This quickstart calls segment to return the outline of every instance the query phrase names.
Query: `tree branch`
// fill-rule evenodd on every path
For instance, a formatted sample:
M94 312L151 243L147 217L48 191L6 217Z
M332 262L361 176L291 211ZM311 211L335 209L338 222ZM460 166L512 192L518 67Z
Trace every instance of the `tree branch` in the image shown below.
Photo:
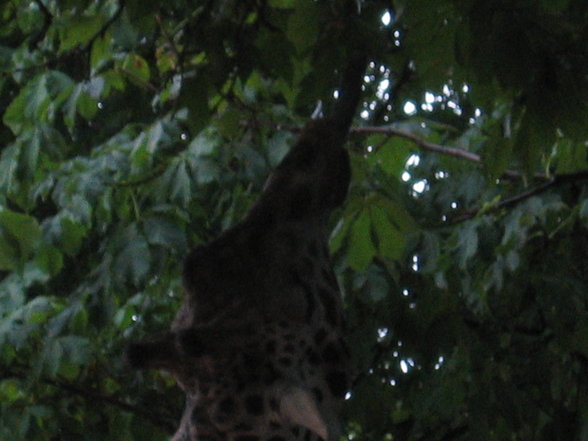
M548 181L528 190L501 201L492 206L486 207L477 206L470 209L451 219L450 224L456 224L472 218L482 211L488 212L495 211L513 206L525 200L542 193L553 187L563 184L588 179L588 171L584 171L563 175L555 175Z
M175 423L161 418L155 414L138 408L122 401L115 397L102 394L95 390L89 389L83 389L63 381L45 378L38 380L42 383L52 386L83 398L88 401L96 402L102 402L139 416L150 422L155 426L159 427L164 430L171 433L175 430ZM28 377L25 374L6 369L2 373L2 378L12 378L25 379Z
M173 38L166 29L160 14L155 14L155 18L161 31L169 46L171 51L176 59L176 63L180 63L179 66L181 70L182 67L180 61L181 60L181 56Z
M367 134L380 134L391 137L395 136L407 139L411 141L423 150L455 157L479 164L483 164L483 160L478 154L454 147L433 143L426 140L412 133L397 129L386 127L364 126L350 128L350 133ZM518 180L523 178L524 174L516 170L507 170L503 173L502 177L506 179L514 179ZM286 130L295 133L299 133L302 129L301 127L289 125L275 124L272 126L277 130ZM532 176L536 179L545 181L549 179L548 175L541 173L537 173ZM247 121L242 121L241 125L245 126L249 125Z
M549 177L543 173L537 173L532 176L537 180L546 181L535 187L501 201L492 206L486 207L477 206L463 212L449 221L450 224L456 224L472 218L479 214L482 211L494 211L516 205L518 203L546 191L555 186L565 183L588 179L588 170L574 173ZM369 133L374 134L382 134L386 136L397 136L410 140L423 150L451 156L480 164L483 164L482 158L477 154L461 149L444 145L433 143L409 132L397 129L385 127L363 126L365 127L352 127L349 132L364 134ZM508 179L522 179L524 175L520 172L515 170L506 170L502 176ZM287 125L275 124L274 128L278 130L285 130L297 133L301 131L301 127ZM241 125L248 125L247 122L242 122Z
M364 126L366 127L355 127L351 129L351 133L361 133L382 134L390 137L395 136L407 139L411 141L423 150L434 152L466 160L480 164L483 164L482 158L477 154L461 149L440 144L432 143L409 132L397 129L385 127ZM514 170L506 170L503 174L503 178L514 179L520 179L524 176L521 172ZM547 179L547 176L543 174L537 174L533 177L537 179Z
M350 130L354 133L359 133L382 134L390 137L395 136L401 137L410 140L424 150L440 153L447 155L453 156L470 161L480 163L482 162L480 156L474 153L465 150L429 142L409 132L387 127L379 127L368 126L364 127L355 127Z
M335 105L335 108L331 117L332 121L343 131L347 133L351 124L356 111L358 103L362 93L361 87L363 83L363 78L367 63L367 58L364 52L352 51L348 64L343 71L339 91L340 95Z

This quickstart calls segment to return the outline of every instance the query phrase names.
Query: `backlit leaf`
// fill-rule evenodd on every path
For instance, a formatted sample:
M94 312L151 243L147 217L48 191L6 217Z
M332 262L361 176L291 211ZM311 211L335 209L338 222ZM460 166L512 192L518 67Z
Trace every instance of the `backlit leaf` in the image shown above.
M41 235L41 231L36 219L26 215L6 210L0 211L0 268L5 269L19 269L31 255L38 244Z
M133 82L141 87L145 87L150 78L150 71L149 66L145 59L137 54L128 54L122 61L120 66L123 73Z
M372 260L375 255L376 250L371 237L371 223L370 216L368 211L364 211L356 218L351 226L349 240L349 244L347 256L348 262L350 266L359 271L363 271Z
M94 16L80 16L74 17L67 21L61 29L61 33L60 52L64 52L76 47L86 44L98 31L101 27L105 19L100 15L96 15Z
M289 19L286 33L288 38L295 46L299 53L303 52L315 42L319 32L319 24L317 20L316 7L315 3L304 0L297 0L295 12Z

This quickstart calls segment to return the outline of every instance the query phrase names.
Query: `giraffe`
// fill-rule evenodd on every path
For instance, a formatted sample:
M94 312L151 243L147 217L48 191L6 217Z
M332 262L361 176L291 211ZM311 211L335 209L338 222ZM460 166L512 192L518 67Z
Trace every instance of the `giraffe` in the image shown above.
M339 417L345 394L349 387L349 354L343 340L343 319L341 294L328 255L328 216L345 201L350 178L349 158L343 145L359 97L361 77L365 64L355 63L345 73L344 81L354 86L342 90L343 96L333 117L311 121L304 128L294 146L268 178L260 196L243 219L210 243L193 249L185 259L183 270L184 300L168 332L129 345L126 356L133 367L165 369L171 373L186 395L185 410L173 441L336 441L343 434Z

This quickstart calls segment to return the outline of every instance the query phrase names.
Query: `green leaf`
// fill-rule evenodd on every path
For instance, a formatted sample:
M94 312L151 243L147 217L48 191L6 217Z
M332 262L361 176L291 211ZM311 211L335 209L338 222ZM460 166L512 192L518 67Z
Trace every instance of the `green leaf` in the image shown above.
M366 141L366 145L376 148L375 152L368 155L368 160L372 165L376 164L381 167L384 171L392 176L399 177L406 168L406 161L414 150L414 146L407 140L402 138L396 137L386 140L382 135L369 137Z
M282 79L285 84L289 84L292 82L294 73L294 66L292 62L292 55L295 49L293 45L288 41L287 36L282 33L272 32L262 28L258 34L255 44L259 54L260 60L264 70L273 74L278 78ZM291 26L297 26L293 22Z
M58 247L66 254L73 257L80 249L82 241L86 234L86 228L81 223L64 216L61 220L61 234L58 240Z
M189 114L187 122L195 134L204 128L210 117L209 106L208 78L202 74L192 78L185 79L182 85L179 100L179 105L188 109Z
M102 69L112 57L111 47L112 35L107 31L102 35L97 38L93 41L90 56L90 63L92 70L93 75Z
M482 155L484 170L489 180L493 181L501 177L501 176L508 167L512 159L512 141L502 137L495 137L489 139L485 145Z
M41 235L41 230L35 218L26 215L6 210L0 212L0 269L13 270L22 269L24 264L35 250L39 242Z
M53 316L60 307L56 300L53 298L42 296L38 296L27 303L23 308L23 317L27 324L30 325L44 324L49 318Z
M63 352L63 357L67 359L68 362L79 365L86 365L90 359L92 352L90 341L84 337L70 335L68 336L59 337L59 344L61 345Z
M588 153L585 145L579 142L575 142L570 139L560 139L555 145L553 156L553 162L558 174L564 174L577 172L585 170L588 168Z
M87 338L70 335L47 339L41 357L41 368L43 373L50 378L54 378L59 374L67 378L75 378L79 370L78 366L87 364L92 353L91 346Z
M36 258L36 262L40 269L49 275L53 276L59 273L63 267L63 256L56 247L47 244L43 244L40 248Z
M370 265L366 272L366 277L368 285L368 290L369 296L373 302L378 302L384 299L388 296L391 291L391 287L383 271L374 265Z
M137 312L136 308L132 305L125 305L123 308L119 309L115 315L114 314L113 322L119 329L123 330L128 328L133 322L132 318Z
M140 234L135 223L124 230L121 238L123 241L119 250L115 258L115 266L118 278L122 281L130 281L136 285L144 281L148 273L151 263L151 254L146 240L143 234Z
M110 94L112 89L119 91L124 91L126 84L123 75L119 72L114 70L110 70L106 72L100 77L104 79L104 93L106 96Z
M532 175L540 166L541 156L551 151L556 139L556 129L551 127L535 115L527 112L522 119L520 128L517 134L514 145L514 152L525 165L527 174Z
M18 174L23 178L30 181L34 176L37 171L39 156L42 144L44 147L43 131L37 128L27 133L23 134L20 138L21 142L17 144L20 149L19 154Z
M171 192L170 197L174 200L179 201L183 206L187 206L191 199L192 194L191 185L191 179L188 172L188 167L186 161L177 161L176 166L169 170L174 172L171 176Z
M363 271L372 260L376 253L376 250L371 237L371 222L369 210L363 210L355 220L351 226L347 256L347 261L351 267L358 271Z
M347 217L340 219L336 225L333 229L330 239L329 244L330 253L333 254L337 253L343 246L345 242L348 237L350 228L352 223Z
M22 131L23 125L26 121L25 112L25 106L27 99L24 93L24 90L21 90L18 96L12 100L5 111L3 115L3 123L11 129L14 134L18 134Z
M84 93L80 94L77 101L76 106L77 111L81 116L87 120L93 119L98 111L98 100L90 95L87 90L89 85L84 85Z
M70 331L74 333L81 334L87 332L88 322L88 312L81 303L77 303L72 309L71 317L69 323L69 327Z
M422 244L420 253L421 267L421 271L430 273L436 270L440 270L439 265L439 260L441 251L440 248L440 239L438 235L428 231L423 231L421 235L421 242Z
M189 182L191 179L200 185L205 185L219 179L220 173L218 162L212 158L212 154L219 149L218 140L215 139L202 133L189 144L189 153L186 157L185 163L190 171L191 178L187 175L184 176L182 170L182 177L187 178L183 182L185 194L187 198L191 197Z
M13 99L3 116L3 121L15 134L19 134L25 127L32 124L37 127L40 122L45 122L52 121L56 110L68 96L73 86L73 82L68 76L61 72L54 71L50 71L45 74L39 75L28 82L26 86L21 89L17 97Z
M79 84L74 87L66 104L64 110L65 117L64 118L66 124L70 131L73 130L75 123L75 117L77 113L77 104L83 91L83 84Z
M293 44L299 53L303 53L314 44L318 36L319 32L318 12L316 3L306 0L296 0L296 8L294 13L289 19L286 34L288 38Z
M96 15L80 16L71 17L68 21L64 23L60 30L60 47L59 52L62 53L74 48L81 46L89 42L92 37L97 34L103 25L104 21L104 17L100 14Z
M192 166L193 175L197 183L201 185L205 185L215 181L219 179L220 171L218 165L215 161L207 158L201 158L201 159L191 164Z
M470 221L456 231L457 239L457 248L459 264L461 268L465 268L469 260L474 256L478 249L478 243L477 222Z
M41 360L38 367L39 371L39 374L43 373L50 378L54 378L59 370L62 361L63 353L63 348L58 339L49 338L46 343L41 354Z
M27 86L20 90L19 95L10 103L3 116L3 121L15 134L19 134L23 130L24 126L42 114L44 110L50 102L50 98L45 85L45 76L39 76L27 83Z
M173 71L177 67L178 63L177 54L172 51L163 49L156 52L157 61L156 65L160 74L164 74L167 72Z
M150 245L161 245L174 250L180 255L186 251L187 247L187 241L184 232L179 228L177 224L161 217L157 216L153 216L145 220L144 227L145 235Z
M293 136L290 132L276 132L268 141L268 156L270 165L273 167L277 166L285 156L289 150Z
M140 87L145 88L150 78L150 72L149 65L144 58L137 54L127 54L119 65L122 71L129 79Z
M392 223L389 216L389 211L377 206L372 206L370 209L371 224L379 253L385 258L395 261L398 261L402 258L405 247L405 232Z
M24 392L20 387L16 379L12 379L8 378L0 381L0 400L4 403L10 403L16 401L25 397L26 396Z
M237 137L241 130L241 120L244 119L244 113L238 109L233 107L230 107L224 111L218 120L216 120L216 125L220 133L223 137L231 139Z
M212 154L218 147L218 141L213 138L205 133L201 133L191 141L188 147L189 152L196 157L205 156Z

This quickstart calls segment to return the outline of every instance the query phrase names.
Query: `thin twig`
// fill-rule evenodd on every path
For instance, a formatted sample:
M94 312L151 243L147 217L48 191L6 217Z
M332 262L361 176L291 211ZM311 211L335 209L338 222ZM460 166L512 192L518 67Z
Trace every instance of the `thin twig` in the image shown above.
M181 58L180 54L177 48L174 40L165 27L160 15L156 13L155 18L161 30L162 34L166 40L172 52L176 58L177 63Z
M138 75L127 69L121 68L116 69L120 72L138 83L142 86L157 94L161 91L152 83L146 80L145 80Z

